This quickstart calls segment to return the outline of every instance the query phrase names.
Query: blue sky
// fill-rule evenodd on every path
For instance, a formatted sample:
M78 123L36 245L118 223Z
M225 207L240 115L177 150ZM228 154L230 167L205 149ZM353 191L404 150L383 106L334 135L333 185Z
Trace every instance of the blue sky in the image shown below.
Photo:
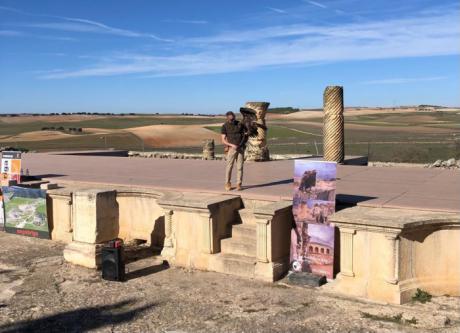
M460 4L456 1L412 0L401 1L389 0L294 0L277 1L265 0L193 0L144 0L118 1L114 0L40 1L0 0L0 112L171 112L218 113L236 109L248 100L270 101L273 106L321 107L323 87L332 84L344 85L347 106L383 106L425 104L460 105Z

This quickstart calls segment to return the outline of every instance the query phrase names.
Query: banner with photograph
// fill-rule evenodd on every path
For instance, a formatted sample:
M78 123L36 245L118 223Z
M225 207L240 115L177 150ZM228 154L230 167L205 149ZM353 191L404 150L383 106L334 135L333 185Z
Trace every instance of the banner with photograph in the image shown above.
M15 180L20 184L21 172L21 152L15 151L4 151L2 153L1 166L1 170L2 180L7 181L11 180Z
M47 215L46 198L46 191L39 189L33 189L17 187L13 186L14 187L2 187L3 197L5 225L5 229L7 232L29 236L50 239Z
M296 226L291 235L291 253L290 257L291 269L298 272L309 272L324 275L329 279L333 279L334 257L334 246L335 228L329 222L329 218L335 211L336 180L337 166L335 162L296 160L294 174L293 214Z
M0 193L0 231L4 231L4 210L3 201L3 197Z

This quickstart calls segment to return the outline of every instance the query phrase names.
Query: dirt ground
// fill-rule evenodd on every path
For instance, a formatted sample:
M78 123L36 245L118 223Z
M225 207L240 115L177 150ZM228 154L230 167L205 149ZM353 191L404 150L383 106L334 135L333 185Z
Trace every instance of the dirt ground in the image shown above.
M127 265L128 282L120 283L101 280L100 272L73 266L64 262L62 256L63 244L55 242L12 235L0 232L0 332L420 332L424 331L455 332L460 331L460 300L454 297L435 297L429 304L413 303L402 306L376 304L329 294L314 288L288 286L282 282L271 284L216 273L170 268L157 257L140 259Z
M153 125L147 126L126 129L140 138L148 145L159 147L195 146L201 146L204 139L213 139L218 142L220 142L220 135L217 133L205 128L206 125Z

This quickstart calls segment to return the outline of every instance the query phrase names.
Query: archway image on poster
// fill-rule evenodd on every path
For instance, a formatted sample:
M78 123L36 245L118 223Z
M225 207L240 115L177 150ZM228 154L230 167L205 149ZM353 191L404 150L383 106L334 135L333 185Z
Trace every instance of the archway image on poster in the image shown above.
M307 272L324 275L328 278L333 279L334 257L334 227L329 222L329 216L335 212L336 179L337 171L337 163L333 162L296 160L294 172L293 213L296 226L291 232L291 242L290 261L292 270L298 272Z

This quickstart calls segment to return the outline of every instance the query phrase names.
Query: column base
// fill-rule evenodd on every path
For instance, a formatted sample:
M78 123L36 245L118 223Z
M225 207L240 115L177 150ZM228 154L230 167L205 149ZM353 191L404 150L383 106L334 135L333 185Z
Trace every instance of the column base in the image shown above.
M98 269L101 265L101 244L93 244L74 241L66 246L63 252L64 258L66 261L72 264L94 269Z
M269 282L273 282L278 280L288 271L289 267L288 261L284 262L269 262L267 263L257 262L255 266L255 279Z
M174 265L176 253L176 251L174 247L168 247L164 246L161 252L161 255L165 261L166 260L170 265Z

